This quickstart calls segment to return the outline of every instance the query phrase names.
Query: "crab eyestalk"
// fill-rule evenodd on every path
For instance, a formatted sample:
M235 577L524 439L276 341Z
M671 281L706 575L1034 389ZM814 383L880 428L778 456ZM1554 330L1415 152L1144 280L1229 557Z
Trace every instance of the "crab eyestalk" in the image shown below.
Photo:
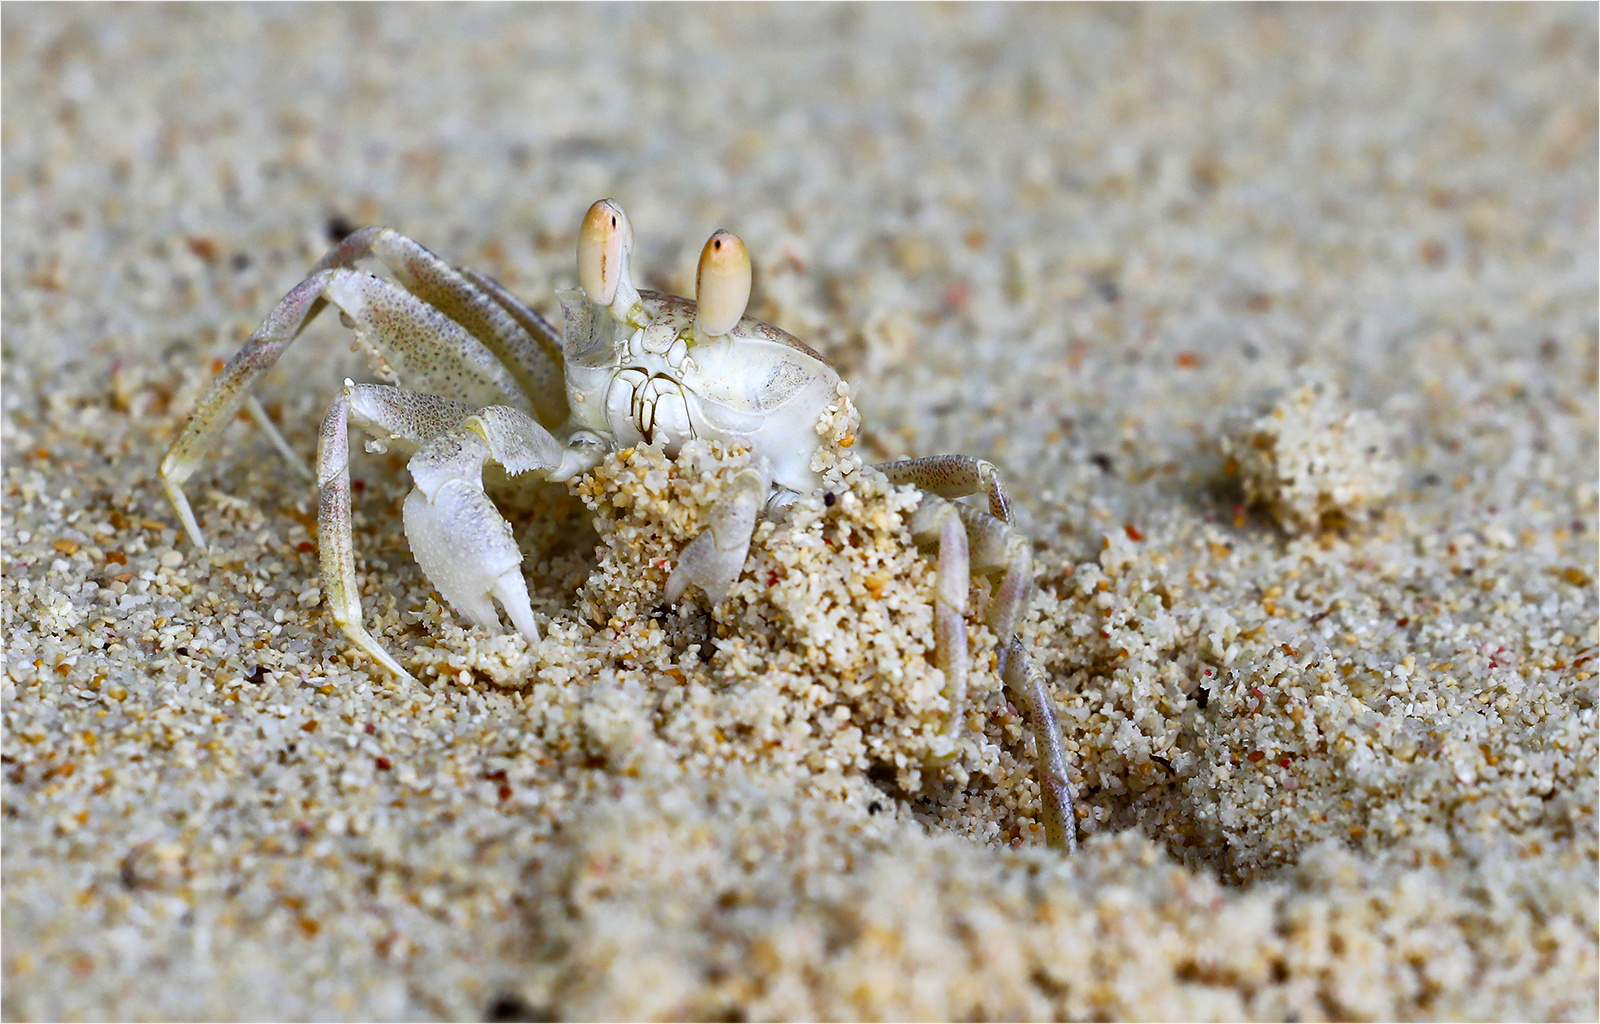
M628 324L641 306L640 295L631 280L630 265L633 237L630 223L619 205L612 199L602 199L591 205L580 227L577 249L577 260L580 285L591 301L608 308L614 320Z
M752 267L747 248L738 236L726 230L717 230L703 248L699 261L696 282L697 315L694 328L698 337L713 337L723 335L732 330L743 316L750 298L752 283Z

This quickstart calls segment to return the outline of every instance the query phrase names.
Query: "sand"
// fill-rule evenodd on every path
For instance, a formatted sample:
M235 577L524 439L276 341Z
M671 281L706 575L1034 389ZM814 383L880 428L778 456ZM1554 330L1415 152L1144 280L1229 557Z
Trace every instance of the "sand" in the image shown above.
M40 6L7 3L3 17L3 933L5 1019L1560 1018L1598 1017L1597 927L1597 31L1593 6L1264 8ZM755 312L824 352L852 384L825 447L837 488L762 529L729 601L658 609L664 576L740 457L619 453L583 482L507 495L544 637L538 644L463 627L409 560L398 511L409 485L398 455L357 456L356 544L367 622L417 682L386 679L326 618L316 574L315 490L242 418L187 489L214 546L202 552L181 536L154 469L216 368L341 232L383 222L554 313L584 209L608 194L630 212L643 284L686 293L701 241L719 225L739 231L757 262ZM1022 632L1061 715L1084 847L1070 859L1044 846L1029 735L996 679L984 580L972 586L970 708L953 731L932 649L933 564L905 532L911 493L884 485L867 463L944 451L996 462L1034 545L1037 595ZM260 396L303 457L341 378L374 379L331 316L286 354Z

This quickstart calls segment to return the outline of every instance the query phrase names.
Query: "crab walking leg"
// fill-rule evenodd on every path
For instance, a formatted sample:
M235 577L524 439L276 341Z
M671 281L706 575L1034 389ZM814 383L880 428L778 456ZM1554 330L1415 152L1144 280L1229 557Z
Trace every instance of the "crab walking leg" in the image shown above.
M966 638L964 629L955 626L963 621L971 573L1002 573L985 617L1001 644L1013 635L1028 598L1031 584L1031 553L1027 539L1007 524L982 510L926 493L907 524L915 540L922 545L936 544L939 555L935 620L938 663L954 691L964 696Z
M1010 525L976 508L961 503L951 503L965 526L971 553L971 571L986 575L998 572L1002 576L991 598L986 620L998 639L1003 640L1015 634L1017 625L1031 595L1032 577L1032 556L1030 539Z
M1002 643L1010 637L1026 601L1031 575L1031 558L1026 539L1010 530L1011 507L997 468L987 461L954 454L900 460L876 465L892 484L913 484L925 493L909 524L914 538L921 544L937 542L939 555L935 617L936 661L946 677L952 715L946 727L955 728L965 715L967 651L964 617L971 572L1006 570L986 617ZM987 496L991 515L950 500L981 492Z
M911 484L926 492L946 498L953 499L981 492L988 497L991 515L1009 524L1012 519L1011 507L997 468L989 462L964 455L951 454L908 459L879 464L875 468L884 474L892 484Z
M951 506L946 505L939 537L939 558L936 579L935 621L936 661L945 676L949 714L943 731L949 735L958 732L965 720L969 661L965 617L970 580L969 553L965 528L958 515L950 514Z
M1013 634L1030 595L1032 574L1032 557L1029 539L1005 522L977 508L926 494L908 523L915 540L922 545L939 544L941 552L944 545L942 535L947 519L958 519L964 528L963 546L971 554L962 569L984 575L1000 573L1001 579L993 594L986 617L987 622L1001 641ZM966 578L964 574L950 583L952 588ZM946 570L941 556L940 574Z
M364 628L355 569L351 516L348 439L350 425L359 426L374 437L410 451L465 420L472 412L470 405L426 394L405 392L387 385L356 385L346 379L323 422L319 437L317 476L320 487L318 541L324 599L335 621L355 645L404 681L411 678Z
M876 468L895 484L913 484L925 493L909 524L915 539L924 544L937 540L939 552L938 589L935 611L937 660L952 691L961 697L951 704L954 723L964 711L967 644L963 622L970 571L985 573L1004 570L1001 582L990 603L987 619L1002 644L1011 636L1026 602L1031 581L1031 556L1026 539L1010 529L1011 507L997 468L989 462L964 455L940 455L879 464ZM980 492L988 497L990 513L949 500Z
M945 695L950 708L944 731L948 734L959 729L965 718L969 663L965 616L971 580L971 566L967 529L959 513L961 506L933 495L924 494L908 525L915 540L920 544L936 544L938 559L936 576L934 615L936 664L946 680Z
M561 335L538 313L520 300L494 278L470 268L457 268L457 272L495 301L514 322L536 343L537 352L518 345L516 351L503 357L532 399L534 410L541 423L547 426L559 425L568 414Z
M504 289L485 278L469 279L408 238L386 228L370 226L340 241L277 305L208 388L159 467L165 491L190 537L202 548L206 543L182 487L240 407L249 401L251 414L286 455L289 447L251 397L256 384L331 299L357 328L358 339L375 359L388 365L413 388L472 401L476 405L500 403L531 407L546 424L562 421L566 412L559 343L544 321L509 298ZM349 270L357 261L372 255L389 267L405 287Z
M353 233L329 251L266 317L239 352L226 365L198 401L186 425L165 456L158 470L168 497L193 542L204 549L206 544L181 485L198 469L199 461L214 447L221 432L252 393L261 376L273 366L284 351L327 303L323 293L331 269L351 266L368 252L373 238L385 229L373 227Z
M765 465L744 468L738 472L708 514L709 525L684 549L667 581L664 597L667 604L675 603L690 585L699 586L714 606L727 597L742 570L757 518L767 501L771 483Z
M975 508L926 494L908 522L914 539L923 544L937 541L939 558L936 587L935 622L937 663L945 673L952 700L952 724L964 710L967 649L964 615L970 573L1002 573L986 617L999 642L1000 673L1009 698L1022 710L1035 739L1037 772L1047 842L1054 848L1070 851L1076 848L1076 833L1064 748L1052 701L1015 631L1031 589L1031 553L1027 539L1004 521Z
M320 428L317 462L317 475L320 491L318 517L318 548L323 597L334 621L356 646L404 682L413 681L411 675L390 656L364 626L356 577L352 534L349 465L349 409L352 386L349 381L336 396Z
M199 400L188 422L161 462L159 472L168 497L190 538L202 549L207 545L181 486L197 469L201 459L214 447L221 432L250 395L256 383L325 303L322 294L327 272L317 272L294 287L260 325L238 354L226 365Z
M415 241L390 229L379 229L370 242L371 255L379 259L411 294L438 310L481 342L515 379L519 393L526 396L536 419L546 427L556 427L566 420L568 412L560 337L542 318L519 301L494 279L475 271L455 268ZM408 382L418 390L435 391L423 382Z
M1077 850L1076 822L1064 748L1053 702L1044 684L1043 677L1035 670L1018 637L1014 636L1000 646L1000 673L1009 698L1021 708L1035 738L1036 773L1041 795L1041 812L1047 843L1053 848L1070 853Z
M316 478L313 471L293 448L271 420L265 409L257 398L252 395L246 401L245 408L254 423L265 434L283 457L298 474L311 479Z

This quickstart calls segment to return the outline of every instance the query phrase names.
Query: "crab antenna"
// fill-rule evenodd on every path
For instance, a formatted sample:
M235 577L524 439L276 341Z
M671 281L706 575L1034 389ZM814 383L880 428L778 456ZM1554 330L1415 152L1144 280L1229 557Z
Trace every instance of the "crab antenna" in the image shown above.
M580 227L577 249L579 284L591 301L609 308L614 319L626 323L640 301L639 295L631 281L630 262L633 240L631 225L620 206L613 199L601 199L590 207Z
M717 230L703 248L699 261L696 282L697 313L695 327L697 335L707 337L723 335L732 330L743 316L750 298L752 283L752 267L747 248L738 236L726 230Z

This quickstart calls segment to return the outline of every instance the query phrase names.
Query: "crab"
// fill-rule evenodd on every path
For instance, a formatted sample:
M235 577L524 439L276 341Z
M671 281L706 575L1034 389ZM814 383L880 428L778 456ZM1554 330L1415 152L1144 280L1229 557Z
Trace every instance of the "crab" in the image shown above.
M605 198L590 206L576 244L579 287L559 293L565 328L560 334L497 281L473 270L453 268L416 242L386 227L365 227L342 240L281 300L207 389L159 467L162 484L187 534L198 547L206 543L183 487L242 406L292 462L299 461L251 392L312 318L331 303L389 384L343 382L320 427L315 473L319 489L318 538L322 593L333 620L354 645L403 682L412 677L364 627L352 536L349 440L352 426L371 436L368 447L406 451L414 487L402 505L405 535L419 567L452 608L487 633L502 630L495 603L530 643L540 639L511 527L485 492L485 467L561 483L586 473L613 450L653 444L671 458L693 437L752 455L711 509L707 528L684 548L667 580L663 600L672 605L692 586L716 606L738 580L758 518L780 518L797 499L822 488L811 461L820 441L814 425L840 391L841 378L822 356L786 332L745 315L753 281L750 255L739 237L723 229L710 236L699 259L694 300L634 287L631 266L633 231L620 205ZM1015 630L1032 589L1030 541L1013 527L1010 503L995 465L963 454L890 461L873 467L894 484L912 484L922 495L907 524L916 543L936 550L935 648L953 729L965 719L968 662L965 617L971 572L1000 577L985 618L997 637L1000 677L1034 735L1047 842L1063 850L1076 848L1076 833L1063 746L1052 703ZM366 257L378 260L394 280L355 269ZM987 510L956 500L977 493L987 497Z

